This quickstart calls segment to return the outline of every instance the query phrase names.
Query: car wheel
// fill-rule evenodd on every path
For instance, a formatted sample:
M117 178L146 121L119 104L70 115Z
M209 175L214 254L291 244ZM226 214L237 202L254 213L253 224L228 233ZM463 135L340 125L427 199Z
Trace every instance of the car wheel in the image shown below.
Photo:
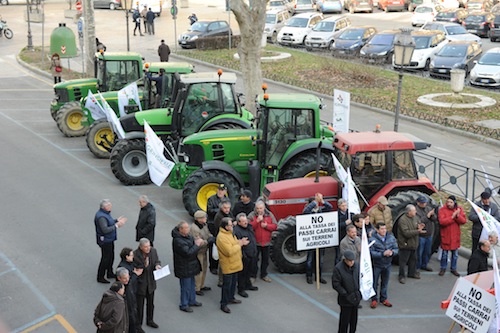
M111 10L115 10L116 9L116 5L114 3L110 3L109 8Z
M490 41L492 42L496 42L496 38L492 37L490 37Z
M423 69L425 70L423 71L429 71L430 67L430 59L427 59L426 61Z
M466 79L469 75L469 70L467 64L464 68L465 73L465 77Z

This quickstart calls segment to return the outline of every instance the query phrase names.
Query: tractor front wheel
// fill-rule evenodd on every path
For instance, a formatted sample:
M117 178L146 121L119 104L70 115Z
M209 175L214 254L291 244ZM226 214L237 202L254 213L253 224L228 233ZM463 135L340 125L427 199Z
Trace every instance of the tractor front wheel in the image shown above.
M73 101L75 102L69 102L65 104L61 107L57 113L56 118L56 122L59 129L65 136L70 137L77 137L85 135L87 128L80 123L83 117L83 112L79 102Z
M232 176L225 172L218 170L209 170L199 169L194 172L186 179L182 195L184 206L190 215L194 215L197 210L202 210L206 211L209 197L217 193L218 184L225 184L227 188L227 194L233 205L238 198L240 191L240 187L237 181Z
M86 140L87 146L92 153L98 158L109 158L112 149L115 144L115 136L113 131L109 123L105 120L98 120L93 123L90 127L86 134Z
M270 258L281 273L305 273L306 267L307 251L297 251L296 242L296 219L293 215L279 221L277 230L273 232L270 247Z
M113 148L110 155L110 163L112 171L116 178L126 185L142 185L151 183L149 175L145 144L144 139L133 139L131 140L120 140Z
M280 173L280 180L308 177L315 177L316 167L316 152L309 151L296 157L289 163L285 167ZM332 159L331 154L325 152L321 152L320 159L320 176L325 176L331 174L333 163Z

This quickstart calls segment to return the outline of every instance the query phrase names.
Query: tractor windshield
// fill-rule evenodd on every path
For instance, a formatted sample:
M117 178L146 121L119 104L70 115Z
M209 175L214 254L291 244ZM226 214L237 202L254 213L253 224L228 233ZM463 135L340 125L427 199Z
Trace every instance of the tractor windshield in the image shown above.
M141 70L138 61L128 60L124 61L99 60L97 68L97 77L100 91L116 91L121 89L129 83L136 81L141 77Z
M187 97L182 110L182 119L181 123L183 136L187 136L196 132L208 119L224 113L228 113L232 114L237 113L237 106L233 91L232 85L228 83L222 83L212 82L208 83L193 83L188 88Z
M296 141L314 137L314 114L313 110L305 109L274 109L272 108L268 110L267 127L268 131L267 136L266 157L265 161L266 165L278 166L284 154L292 143Z

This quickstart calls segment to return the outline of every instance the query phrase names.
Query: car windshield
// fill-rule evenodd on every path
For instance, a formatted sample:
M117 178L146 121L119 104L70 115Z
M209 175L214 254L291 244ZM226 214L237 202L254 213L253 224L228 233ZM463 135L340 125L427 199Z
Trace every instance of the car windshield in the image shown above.
M445 45L437 54L438 56L445 57L455 57L459 58L464 57L467 51L467 46L463 45L458 46L454 45Z
M349 30L345 30L338 38L338 39L343 40L356 40L361 39L364 33L364 29L347 29Z
M392 45L395 35L391 34L378 34L374 36L369 43L369 44L374 45Z
M424 6L420 7L420 6L415 9L415 13L431 13L433 11L431 7Z
M322 21L315 25L315 26L312 31L329 32L333 31L335 25L334 22L324 22Z
M465 21L468 23L481 23L485 21L485 17L481 15L474 15L466 17Z
M489 65L500 66L500 53L486 53L479 61L478 63L482 65Z
M280 7L284 6L284 3L281 1L270 1L269 6L272 7Z
M209 23L210 22L196 22L187 30L192 31L196 31L201 32L206 31L207 27Z
M455 17L455 13L451 12L441 12L437 14L436 17L443 18L453 18Z
M312 5L312 4L311 0L297 0L296 2L299 6L299 4L302 5Z
M415 49L425 49L429 47L431 41L431 37L429 36L414 36L413 38L415 45Z
M446 30L448 34L449 35L454 35L467 34L467 31L462 26L458 25L454 25L452 26L448 26L447 25Z
M266 17L266 22L264 23L271 24L272 24L276 22L276 14L267 14Z
M302 28L307 27L308 22L308 18L306 18L292 17L286 24L287 26L292 27L300 27Z

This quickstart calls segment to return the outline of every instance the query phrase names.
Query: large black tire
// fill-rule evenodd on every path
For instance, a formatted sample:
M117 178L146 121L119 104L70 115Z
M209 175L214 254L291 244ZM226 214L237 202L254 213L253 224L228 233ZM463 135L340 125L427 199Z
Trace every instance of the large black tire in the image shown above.
M197 210L202 210L206 211L207 207L208 198L217 192L218 185L224 183L227 188L227 194L233 205L238 200L240 189L238 182L230 175L224 171L216 170L210 170L198 169L187 178L185 183L182 195L184 206L190 215L194 215Z
M57 113L56 118L56 122L59 129L65 136L70 137L77 137L85 135L87 128L80 123L84 115L81 107L79 102L73 101L65 104L61 107Z
M142 185L151 183L148 170L148 166L144 139L133 139L131 140L120 140L112 149L110 157L110 163L112 171L116 178L126 185Z
M289 179L308 177L315 177L316 165L316 152L309 151L304 153L293 158L294 159L287 164L280 173L280 180ZM332 174L333 169L333 163L332 158L330 153L326 152L321 152L320 159L320 175L324 176Z
M7 0L0 0L0 4L3 5L9 5L9 1Z
M296 219L293 215L279 221L277 230L273 232L270 247L270 258L279 271L283 273L305 273L306 267L307 251L297 251L296 246Z
M88 130L86 134L86 140L87 146L92 154L98 158L109 158L112 149L115 144L115 136L113 131L109 123L105 120L98 120L93 123Z
M4 30L4 36L8 39L12 39L13 37L13 33L11 29L7 28L2 30Z

